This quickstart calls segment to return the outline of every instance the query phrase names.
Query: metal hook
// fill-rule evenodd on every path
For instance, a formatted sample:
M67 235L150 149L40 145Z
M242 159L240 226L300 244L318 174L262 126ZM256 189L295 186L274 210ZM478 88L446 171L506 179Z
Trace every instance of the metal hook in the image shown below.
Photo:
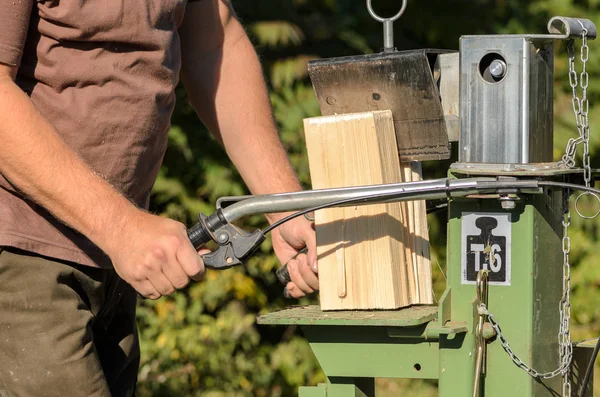
M487 270L480 270L477 275L476 285L477 287L477 298L478 302L485 304L487 307L488 297L488 284L489 274Z
M486 321L486 315L484 311L487 311L488 299L488 271L483 269L478 272L476 284L478 313L479 317L475 334L476 338L476 353L477 351L473 393L473 397L479 397L481 394L481 379L485 372L485 365L487 350L486 341L483 336L483 328Z
M587 36L588 32L588 29L587 29L582 21L578 19L577 21L580 25L582 29L582 34L585 36Z
M395 50L394 49L393 24L395 20L399 19L403 14L407 6L407 0L403 0L401 9L397 14L391 17L387 18L381 17L375 13L372 7L372 0L366 0L367 8L370 15L377 21L383 23L384 27L384 51L386 52Z
M594 219L600 215L600 207L598 208L597 212L593 215L592 216L584 215L581 213L578 207L579 200L580 200L582 196L587 195L592 195L598 202L600 206L600 198L600 197L592 192L586 192L588 191L581 193L576 199L574 205L576 213L582 218L585 219Z
M551 18L548 24L548 30L551 35L559 39L580 38L585 29L588 38L593 39L597 37L597 31L596 27L592 21L585 19L570 18L558 16Z

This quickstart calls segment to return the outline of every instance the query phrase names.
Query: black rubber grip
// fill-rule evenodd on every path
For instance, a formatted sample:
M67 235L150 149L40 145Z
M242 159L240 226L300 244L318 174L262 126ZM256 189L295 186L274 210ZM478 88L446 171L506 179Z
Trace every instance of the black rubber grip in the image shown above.
M291 278L288 271L287 262L286 264L276 271L276 275L279 281L284 285L283 294L284 298L289 299L293 298L292 297L290 293L285 286L290 282L291 282Z
M290 273L287 268L287 263L280 267L275 273L279 282L285 286L285 285L293 280L290 276ZM295 259L301 254L305 254L309 251L305 246L290 260ZM283 291L283 296L288 299L293 298L289 291L284 286Z
M276 276L280 283L284 285L284 286L291 282L291 278L288 271L287 264L287 263L284 265L276 271Z
M202 222L200 222L187 230L188 237L194 247L194 248L198 249L204 246L207 242L213 241L211 235Z
M286 262L281 268L276 271L276 275L281 284L286 285L290 282L292 281L290 275L289 276L288 266ZM296 259L297 256L301 254L305 254L309 251L306 247L301 250L292 258L290 260Z

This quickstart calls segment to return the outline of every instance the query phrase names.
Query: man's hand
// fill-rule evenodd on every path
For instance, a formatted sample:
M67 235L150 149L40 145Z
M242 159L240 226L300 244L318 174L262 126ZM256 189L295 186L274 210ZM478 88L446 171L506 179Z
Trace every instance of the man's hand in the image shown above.
M272 235L273 245L276 255L282 263L287 263L288 269L292 282L288 283L286 287L292 297L299 298L318 290L319 284L317 275L318 271L316 247L316 238L313 223L308 221L303 217L299 217L285 223L281 226L273 230ZM309 249L307 254L299 254L297 253L306 246Z
M198 280L203 276L205 270L203 261L190 242L184 225L172 220L152 215L136 210L122 226L113 238L113 242L107 251L119 276L131 285L142 295L147 298L156 299L172 293L177 289L185 287L191 279Z

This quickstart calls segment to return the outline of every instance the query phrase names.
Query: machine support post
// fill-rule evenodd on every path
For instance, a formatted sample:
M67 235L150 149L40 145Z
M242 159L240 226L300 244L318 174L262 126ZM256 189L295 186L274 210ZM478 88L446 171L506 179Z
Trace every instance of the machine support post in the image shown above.
M514 351L525 364L539 371L551 371L559 366L558 353L559 306L562 290L561 230L562 194L561 189L552 189L543 195L521 197L512 211L505 210L497 199L459 200L451 204L448 228L448 285L452 290L451 310L453 321L463 319L470 321L471 331L462 345L455 349L449 348L447 340L440 339L440 397L473 394L474 377L476 366L476 324L474 319L478 319L475 283L478 271L486 266L489 271L489 295L487 307L499 323L504 336ZM491 397L514 395L533 397L561 395L560 377L538 381L514 364L497 336L488 342L485 364L487 372L481 384L482 396ZM480 243L498 246L496 251L479 250ZM490 257L495 254L496 263L492 263Z

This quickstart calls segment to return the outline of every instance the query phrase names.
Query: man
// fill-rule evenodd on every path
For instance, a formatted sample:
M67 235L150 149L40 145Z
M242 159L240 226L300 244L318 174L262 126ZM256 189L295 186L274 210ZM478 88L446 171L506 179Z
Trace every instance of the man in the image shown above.
M0 396L132 396L139 358L134 320L136 292L152 300L171 293L204 274L204 264L187 239L185 225L144 212L166 145L169 120L174 104L174 90L180 72L191 102L200 118L222 143L252 192L260 194L301 189L276 133L258 59L228 0L156 0L134 1L14 0L0 5L0 276ZM306 245L310 252L289 262L292 281L287 287L295 298L317 290L315 239L311 223L299 217L273 232L274 248L280 260L287 261Z

